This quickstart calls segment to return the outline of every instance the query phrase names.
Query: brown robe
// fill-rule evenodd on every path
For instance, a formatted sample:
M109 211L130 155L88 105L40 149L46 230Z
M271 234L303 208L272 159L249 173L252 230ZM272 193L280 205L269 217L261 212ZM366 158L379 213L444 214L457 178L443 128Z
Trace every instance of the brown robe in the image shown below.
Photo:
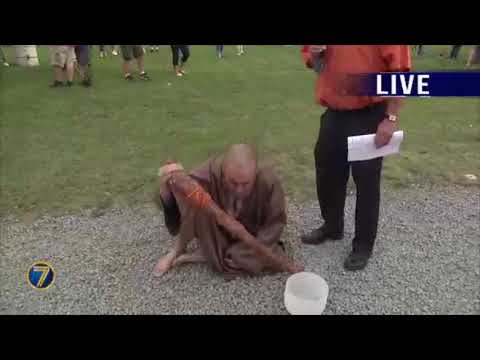
M254 186L250 195L244 202L237 215L225 185L222 170L222 156L210 160L194 170L189 175L194 179L207 191L218 206L241 222L250 233L259 241L275 252L284 252L283 244L279 241L286 223L285 199L284 192L279 180L271 168L258 169ZM213 268L219 272L227 274L237 274L242 273L257 274L266 270L275 271L264 259L258 257L249 246L235 239L216 223L215 219L210 215L187 206L184 200L177 197L176 202L167 206L163 204L166 226L172 235L179 235L188 241L197 237L201 251ZM225 258L231 259L236 267L230 267Z

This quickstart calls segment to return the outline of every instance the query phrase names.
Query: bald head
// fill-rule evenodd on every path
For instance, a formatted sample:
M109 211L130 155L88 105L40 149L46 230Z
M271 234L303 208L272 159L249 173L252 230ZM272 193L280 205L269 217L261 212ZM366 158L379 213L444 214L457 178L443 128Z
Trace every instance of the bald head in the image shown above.
M233 192L236 197L244 198L250 194L255 180L257 168L257 158L255 150L251 146L244 144L237 144L230 147L224 157L222 165L223 171L227 185L230 191Z
M224 157L223 164L223 169L226 170L239 169L245 171L247 170L252 171L256 171L257 161L257 157L254 149L250 145L244 144L237 144L230 147Z

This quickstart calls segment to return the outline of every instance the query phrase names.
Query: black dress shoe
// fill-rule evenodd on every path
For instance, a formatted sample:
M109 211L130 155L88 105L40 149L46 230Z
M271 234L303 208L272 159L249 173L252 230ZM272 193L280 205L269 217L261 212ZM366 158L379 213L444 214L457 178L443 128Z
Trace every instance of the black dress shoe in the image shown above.
M328 240L339 240L343 238L343 232L332 232L327 230L325 226L323 226L315 230L314 230L308 234L301 235L301 240L304 244L315 245L323 243Z
M352 271L361 270L365 268L367 264L370 257L371 253L365 252L351 252L350 254L345 261L344 266L345 270Z

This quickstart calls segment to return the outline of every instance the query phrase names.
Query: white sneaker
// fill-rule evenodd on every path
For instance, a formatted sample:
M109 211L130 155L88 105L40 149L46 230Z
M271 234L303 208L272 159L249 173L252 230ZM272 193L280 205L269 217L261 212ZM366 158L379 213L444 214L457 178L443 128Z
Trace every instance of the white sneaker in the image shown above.
M112 50L112 55L117 56L118 54L119 53L115 50Z
M6 67L9 67L11 65L7 62L5 62L2 64Z

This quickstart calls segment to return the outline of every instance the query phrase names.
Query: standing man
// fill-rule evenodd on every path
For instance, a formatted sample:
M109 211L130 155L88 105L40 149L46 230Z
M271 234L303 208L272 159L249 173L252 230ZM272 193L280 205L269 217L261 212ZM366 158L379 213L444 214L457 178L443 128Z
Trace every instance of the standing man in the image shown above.
M133 76L130 69L130 62L134 57L138 65L139 75L140 79L145 80L150 80L150 79L144 68L144 50L142 45L120 45L120 48L123 59L123 68L124 76L126 80L133 80Z
M245 51L244 50L244 45L237 45L237 54L238 56L243 55Z
M49 45L50 56L50 60L54 70L54 82L49 86L53 88L56 87L60 87L65 85L65 79L67 86L73 86L74 69L76 57L75 56L74 45Z
M170 45L172 54L172 62L174 70L176 76L180 77L184 76L187 72L183 69L190 56L189 46L187 45ZM180 60L180 53L182 54L182 58Z
M217 55L218 58L222 58L223 57L223 53L224 45L216 45L216 49Z
M348 75L353 74L379 72L402 72L411 70L411 60L410 47L406 45L307 45L302 47L302 54L307 67L314 68L319 58L323 64L322 68L317 68L319 73L316 85L316 101L327 108L321 117L320 129L314 153L315 157L317 193L324 224L310 233L302 235L302 242L306 244L320 244L328 240L339 240L343 238L344 228L344 210L348 177L351 169L356 188L355 234L353 241L353 249L343 265L348 270L359 270L365 267L372 253L377 232L380 196L380 181L382 165L382 158L348 163L347 137L352 136L376 133L375 142L377 148L386 145L397 128L398 114L403 98L389 98L346 95L349 88Z
M452 45L451 51L449 57L449 59L456 60L461 49L462 45Z

